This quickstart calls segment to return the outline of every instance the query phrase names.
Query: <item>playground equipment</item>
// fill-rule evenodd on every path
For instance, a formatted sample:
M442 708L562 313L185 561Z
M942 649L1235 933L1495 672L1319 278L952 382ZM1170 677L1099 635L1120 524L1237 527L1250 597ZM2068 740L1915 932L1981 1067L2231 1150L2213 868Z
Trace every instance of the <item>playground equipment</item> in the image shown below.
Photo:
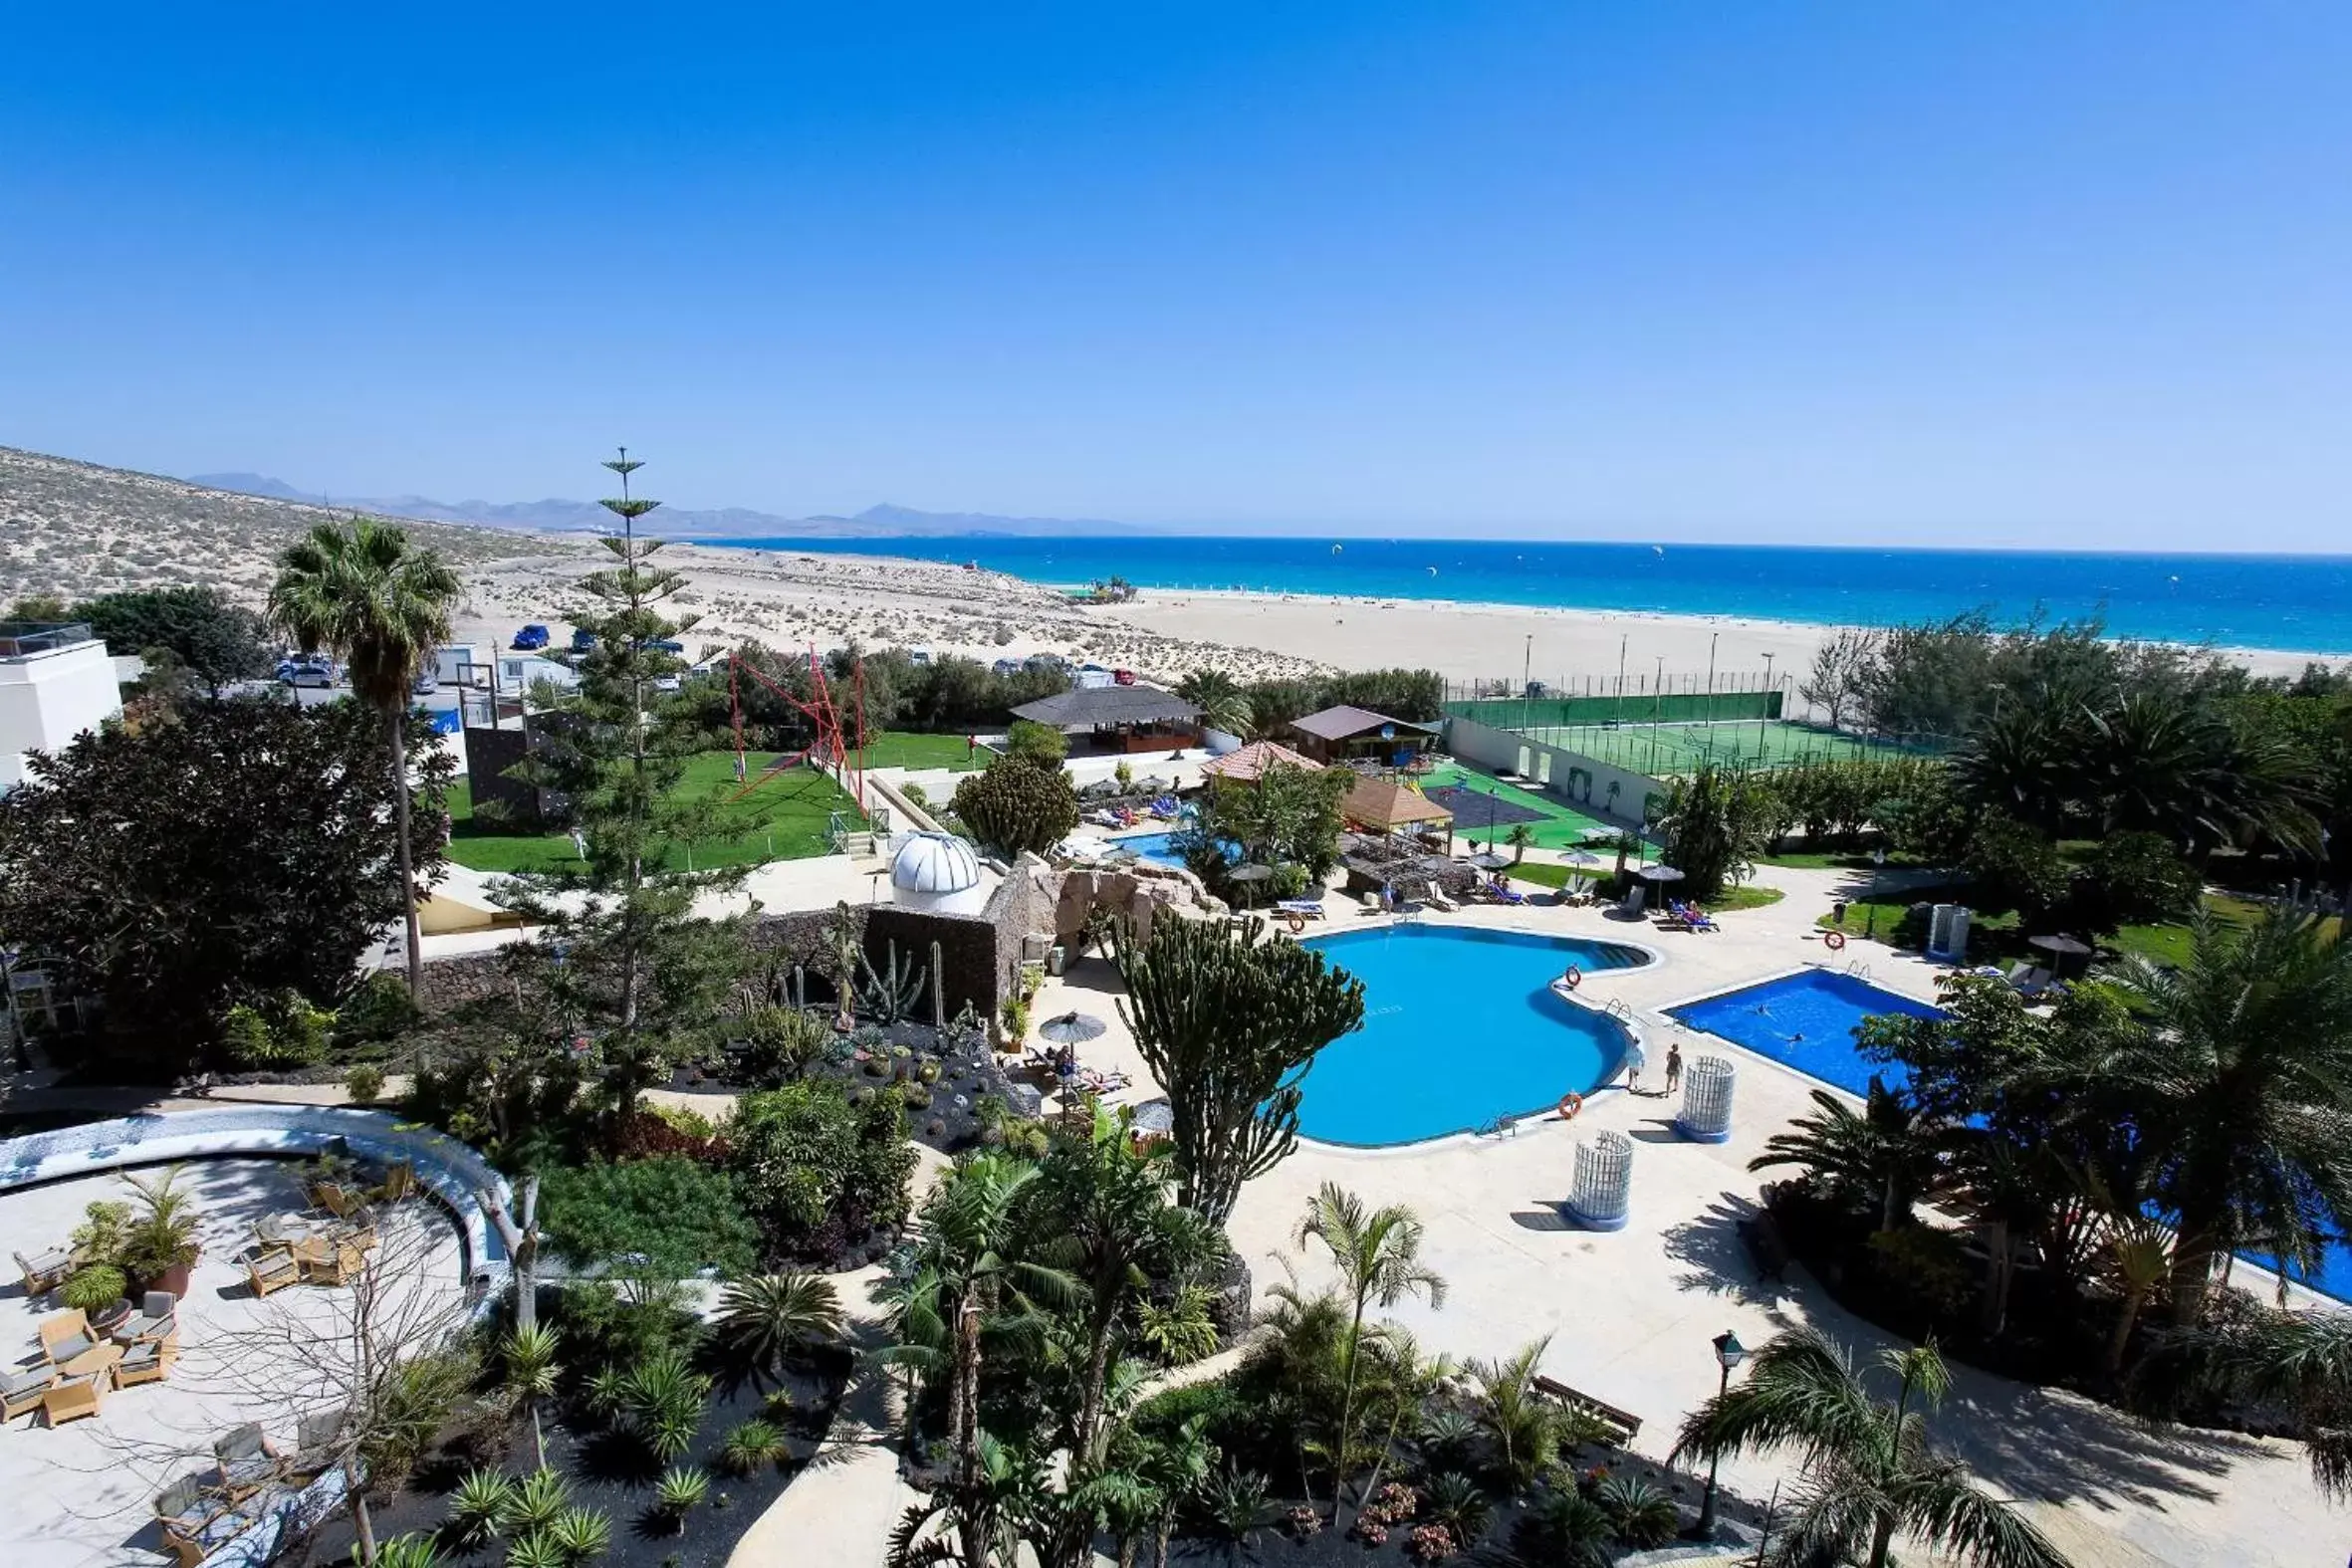
M865 737L863 661L852 664L854 740L853 746L821 661L813 644L808 653L812 699L806 702L731 651L728 655L731 720L739 787L730 800L740 800L772 778L808 762L831 772L851 795L860 812L868 812L864 776ZM812 744L797 754L781 756L764 767L756 778L750 774L744 732L741 679L746 676L806 717L814 728Z

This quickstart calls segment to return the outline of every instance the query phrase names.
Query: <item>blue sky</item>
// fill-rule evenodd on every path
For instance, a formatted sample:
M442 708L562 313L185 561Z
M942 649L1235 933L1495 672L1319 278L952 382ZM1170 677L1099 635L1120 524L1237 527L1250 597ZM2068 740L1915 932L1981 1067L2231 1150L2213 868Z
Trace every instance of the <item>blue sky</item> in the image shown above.
M0 75L0 442L171 473L250 468L329 492L512 499L596 493L595 459L621 440L652 458L651 490L673 502L805 513L870 505L1365 533L2312 550L2352 549L2352 11L2342 4L1766 5L1583 3L666 6L36 6L13 16Z

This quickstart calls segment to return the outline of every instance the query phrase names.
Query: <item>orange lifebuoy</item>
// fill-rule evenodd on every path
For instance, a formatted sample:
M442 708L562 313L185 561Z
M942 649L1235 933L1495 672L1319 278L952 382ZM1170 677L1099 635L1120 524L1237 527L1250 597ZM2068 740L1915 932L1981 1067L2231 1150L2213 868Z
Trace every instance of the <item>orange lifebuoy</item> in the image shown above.
M1567 968L1561 980L1571 992L1579 987L1583 978L1580 968L1572 965Z
M1303 914L1293 912L1287 916L1288 929L1294 934L1303 933L1306 923Z
M1846 937L1841 931L1831 930L1824 934L1822 939L1825 947L1832 951L1842 950L1846 943Z
M1563 1121L1572 1120L1581 1110L1583 1103L1582 1096L1572 1091L1563 1096L1558 1103L1558 1114Z

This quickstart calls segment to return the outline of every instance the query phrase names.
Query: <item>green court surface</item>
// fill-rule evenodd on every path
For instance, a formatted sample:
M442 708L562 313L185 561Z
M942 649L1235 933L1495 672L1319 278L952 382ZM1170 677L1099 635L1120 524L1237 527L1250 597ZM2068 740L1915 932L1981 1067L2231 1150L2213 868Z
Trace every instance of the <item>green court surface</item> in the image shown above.
M975 771L985 766L993 754L972 747L965 733L939 734L896 731L887 731L867 736L864 752L864 766L871 769L894 768L925 770Z
M1540 814L1540 819L1529 822L1537 845L1548 848L1564 848L1617 831L1610 824L1578 811L1553 797L1499 781L1489 774L1459 762L1448 761L1436 767L1420 781L1423 787L1461 786ZM1457 826L1457 848L1465 837L1483 846L1491 836L1485 827L1465 828ZM1510 824L1496 826L1492 835L1498 842L1508 843Z
M804 766L781 771L744 794L736 782L733 752L708 752L694 757L671 798L710 803L712 820L708 836L674 848L666 863L669 869L709 869L829 853L832 814L839 810L857 827L865 825L847 793L823 774ZM563 868L580 864L569 835L516 832L474 816L470 781L460 779L451 786L446 799L453 825L448 857L462 866L491 874ZM747 758L754 778L775 755L753 752Z
M1515 731L1529 740L1577 752L1614 766L1656 778L1691 772L1708 764L1783 769L1811 762L1849 761L1906 755L1901 746L1779 720L1747 720L1653 725L1637 723L1537 727Z

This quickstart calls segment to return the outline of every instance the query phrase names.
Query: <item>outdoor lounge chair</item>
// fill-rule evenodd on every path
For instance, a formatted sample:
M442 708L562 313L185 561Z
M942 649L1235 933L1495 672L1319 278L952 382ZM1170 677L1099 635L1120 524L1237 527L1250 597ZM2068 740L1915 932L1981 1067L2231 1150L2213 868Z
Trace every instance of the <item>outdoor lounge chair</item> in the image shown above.
M37 1333L44 1353L53 1364L69 1362L95 1348L100 1340L82 1309L74 1309L46 1317L37 1325Z
M1278 913L1286 917L1295 915L1302 919L1320 920L1326 917L1322 899L1300 899L1279 900L1275 907Z
M314 1207L330 1214L339 1219L346 1219L363 1205L361 1197L336 1182L323 1181L313 1184L308 1195Z
M112 1385L112 1369L103 1368L89 1373L61 1378L42 1394L42 1405L47 1425L54 1428L70 1421L99 1415L106 1392Z
M1432 907L1447 913L1457 912L1461 906L1452 899L1433 880L1425 883L1425 901Z
M141 1341L127 1348L115 1370L115 1384L118 1389L134 1385L163 1381L170 1375L178 1353L177 1334L175 1330L164 1337Z
M332 1286L345 1285L364 1264L364 1253L355 1240L320 1237L297 1245L295 1255L301 1276L308 1283Z
M206 1539L209 1527L227 1511L227 1503L200 1478L191 1474L174 1482L153 1498L153 1508L166 1546L187 1566L201 1561L217 1543Z
M2030 999L2039 997L2050 990L2054 983L2054 977L2051 971L2036 967L2029 968L2021 979L2012 975L2009 984L2020 996Z
M164 1338L176 1330L176 1298L168 1291L146 1291L138 1312L111 1330L111 1338L125 1345Z
M71 1272L74 1260L70 1249L57 1248L40 1252L29 1258L20 1251L12 1254L22 1274L28 1300L36 1300L58 1287Z
M293 1251L281 1246L262 1247L257 1246L240 1255L240 1260L256 1296L265 1297L277 1289L300 1282L302 1276L300 1266Z
M396 1161L386 1169L384 1181L376 1194L381 1201L387 1203L397 1203L411 1196L414 1191L414 1169L407 1161Z
M59 1375L53 1366L45 1363L33 1366L13 1369L0 1376L0 1420L12 1420L41 1406L45 1392L58 1382Z
M241 1500L277 1477L280 1469L279 1456L258 1423L248 1423L231 1430L215 1441L213 1448L218 1465L218 1483L232 1501Z

